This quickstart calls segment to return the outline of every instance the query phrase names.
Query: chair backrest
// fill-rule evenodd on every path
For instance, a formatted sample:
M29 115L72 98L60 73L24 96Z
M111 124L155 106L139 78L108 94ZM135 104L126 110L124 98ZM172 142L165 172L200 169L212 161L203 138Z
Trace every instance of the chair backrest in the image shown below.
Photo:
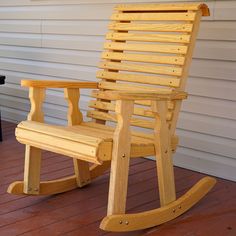
M101 79L99 85L99 90L126 90L131 91L144 90L148 91L180 89L184 90L185 86L199 24L202 15L209 16L209 8L204 4L194 3L196 4L129 4L119 5L115 7L115 11L111 17L112 22L109 25L109 31L106 35L107 40L104 45L104 51L101 56L103 60L99 65L100 70L97 73L97 78ZM116 117L114 113L115 103L111 101L96 98L90 101L89 106L96 109L88 111L88 117L94 118L98 121L116 121ZM131 125L149 129L154 127L153 114L150 108L150 101L140 101L135 103L134 115L131 121ZM177 102L169 102L167 119L169 126L174 132L181 103L180 101Z

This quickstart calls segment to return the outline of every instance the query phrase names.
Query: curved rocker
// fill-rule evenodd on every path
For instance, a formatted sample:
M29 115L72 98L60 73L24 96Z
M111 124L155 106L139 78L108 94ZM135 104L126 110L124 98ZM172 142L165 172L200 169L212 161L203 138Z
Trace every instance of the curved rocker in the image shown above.
M78 185L76 179L76 175L72 175L74 176L71 176L59 179L48 181L44 181L40 182L39 192L36 194L31 194L34 195L49 195L61 193L72 190L78 188ZM97 165L95 164L90 167L90 175L91 179L94 179L98 177L104 173L104 172L110 168L110 161L106 161L108 162L105 162L101 165ZM12 183L8 187L7 191L8 193L17 195L26 194L23 190L24 188L24 181L16 181Z
M156 226L164 223L174 219L188 210L209 192L216 182L215 178L209 177L205 177L195 184L191 189L178 199L171 203L163 207L158 208L153 210L146 211L134 214L129 214L111 215L104 218L100 224L100 228L107 231L112 231L117 232L128 231L139 230Z

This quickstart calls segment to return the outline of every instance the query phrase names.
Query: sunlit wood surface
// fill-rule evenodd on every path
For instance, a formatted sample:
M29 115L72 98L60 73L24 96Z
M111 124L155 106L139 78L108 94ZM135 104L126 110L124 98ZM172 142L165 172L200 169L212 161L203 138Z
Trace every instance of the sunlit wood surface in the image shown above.
M26 196L16 196L5 193L8 186L13 180L23 180L24 152L24 146L20 144L15 140L14 133L15 124L7 122L3 122L3 136L4 140L0 145L0 236L14 236L18 235L31 236L43 235L43 236L66 235L84 236L117 235L132 236L136 235L163 236L167 236L171 235L176 236L203 236L207 235L224 236L236 235L236 183L219 179L214 189L202 200L188 212L174 220L158 227L142 231L138 231L127 233L108 233L99 229L100 222L106 213L107 200L108 194L108 173L101 177L85 188L74 190L66 193L53 196L38 197ZM135 212L152 209L159 206L156 178L155 162L143 159L133 159L131 163L129 183L128 202L128 212ZM62 157L52 153L45 153L43 158L42 179L46 180L64 177L73 173L73 164L71 159ZM204 175L199 173L180 168L175 168L177 195L180 196Z

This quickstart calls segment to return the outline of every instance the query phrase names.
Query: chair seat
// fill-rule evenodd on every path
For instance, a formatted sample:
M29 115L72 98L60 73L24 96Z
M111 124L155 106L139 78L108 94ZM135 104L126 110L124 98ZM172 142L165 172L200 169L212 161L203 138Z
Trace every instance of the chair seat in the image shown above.
M80 125L67 127L52 125L31 121L23 121L16 127L16 137L19 142L25 144L57 153L98 164L104 161L111 160L112 154L112 147L114 128L107 126L90 122L84 122ZM138 157L154 155L155 151L153 139L152 135L136 133L132 133L131 144L131 157Z

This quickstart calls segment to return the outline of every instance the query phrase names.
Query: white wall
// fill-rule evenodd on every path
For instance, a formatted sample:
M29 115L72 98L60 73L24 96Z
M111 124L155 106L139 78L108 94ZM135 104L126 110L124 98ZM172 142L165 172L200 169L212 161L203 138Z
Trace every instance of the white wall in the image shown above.
M19 86L21 78L48 79L67 79L95 81L96 64L98 63L108 19L116 2L148 2L143 0L136 1L102 0L11 0L0 0L0 74L7 75L7 83L4 87L0 85L0 102L3 119L11 121L18 122L25 119L29 108L29 102L27 98L27 90ZM176 165L234 180L236 180L236 94L236 1L220 1L206 1L211 9L211 15L202 22L188 83L189 98L183 105L177 132L180 136L180 146L175 156ZM66 122L66 104L61 90L50 90L47 94L45 107L46 121L61 124ZM84 113L87 108L87 103L89 99L89 90L82 90L81 106Z

